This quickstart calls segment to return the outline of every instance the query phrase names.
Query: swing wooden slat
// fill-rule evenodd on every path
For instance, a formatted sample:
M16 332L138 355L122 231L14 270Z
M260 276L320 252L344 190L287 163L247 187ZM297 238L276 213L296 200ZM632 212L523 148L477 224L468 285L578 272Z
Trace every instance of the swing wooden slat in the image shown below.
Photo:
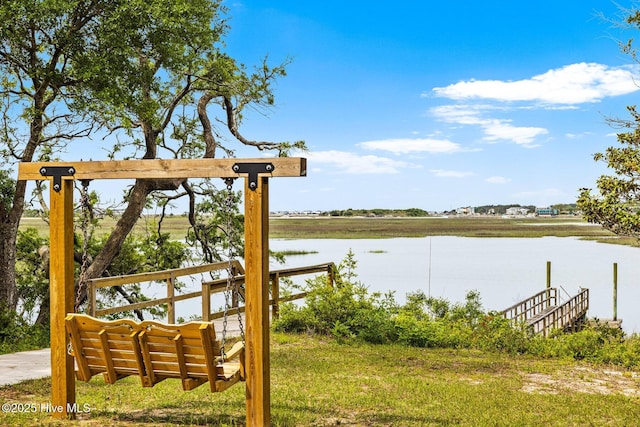
M139 375L143 386L150 387L167 378L181 379L184 390L190 390L209 381L211 392L222 391L239 381L244 380L244 346L242 342L236 343L226 355L226 359L223 364L220 357L220 345L216 339L215 332L212 324L208 322L191 322L179 325L171 325L153 321L136 322L129 320L105 321L81 314L67 314L65 321L77 366L77 378L87 382L96 374L103 373L106 382L112 383L125 376Z
M142 367L135 323L129 320L107 321L101 321L100 328L89 316L79 315L70 315L65 318L65 323L72 347L77 366L77 376L79 380L88 381L96 374L103 372L106 382L111 383L122 377L132 375L138 375L143 379L144 373Z

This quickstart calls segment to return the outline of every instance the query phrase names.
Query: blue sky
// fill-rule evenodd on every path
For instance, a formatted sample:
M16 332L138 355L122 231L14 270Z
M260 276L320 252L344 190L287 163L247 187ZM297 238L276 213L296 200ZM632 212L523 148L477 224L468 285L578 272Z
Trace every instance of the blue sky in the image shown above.
M308 145L308 177L271 180L271 210L322 210L356 208L421 208L435 211L487 204L531 204L539 206L574 202L580 187L594 187L596 178L608 170L592 160L592 155L616 143L615 130L606 123L606 117L627 118L625 106L635 104L639 89L633 81L639 70L635 63L618 49L618 42L638 35L632 30L618 28L598 15L617 20L622 16L618 5L608 1L573 1L539 0L535 2L483 1L434 2L430 1L367 2L363 1L293 1L229 0L228 53L247 65L258 63L265 54L273 65L292 57L287 76L276 86L276 108L247 115L242 129L247 138L278 141L304 139ZM628 8L634 4L622 1L618 4ZM256 157L255 151L238 154Z

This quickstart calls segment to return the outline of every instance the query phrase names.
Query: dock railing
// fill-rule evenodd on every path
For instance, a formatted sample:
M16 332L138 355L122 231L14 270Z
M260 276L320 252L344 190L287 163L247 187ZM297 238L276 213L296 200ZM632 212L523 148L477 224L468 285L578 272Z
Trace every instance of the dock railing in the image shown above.
M556 329L561 329L576 328L581 321L585 319L589 306L589 289L582 289L578 294L564 303L552 309L539 318L529 322L535 333L540 333L546 337L552 331Z
M557 305L557 288L548 288L500 312L504 317L515 322L520 323L527 322L543 313L546 310Z
M91 316L96 317L136 310L167 304L167 323L175 324L175 302L195 298L202 298L202 314L203 320L210 321L225 316L223 311L211 313L210 302L210 294L224 292L227 286L227 278L202 282L202 290L183 294L176 294L175 287L176 279L180 277L203 273L227 270L229 262L222 262L137 274L97 278L88 280L86 284L89 302L88 311ZM97 309L97 289L145 282L163 282L166 286L167 296L128 304L116 307ZM335 266L331 261L327 263L310 266L270 271L272 316L277 317L280 303L303 298L307 295L304 292L284 297L280 296L280 278L301 275L326 272L328 285L333 286ZM239 287L244 281L244 267L237 261L233 261L234 284ZM231 314L244 311L243 307L238 308L238 301L234 300L232 309L226 313Z

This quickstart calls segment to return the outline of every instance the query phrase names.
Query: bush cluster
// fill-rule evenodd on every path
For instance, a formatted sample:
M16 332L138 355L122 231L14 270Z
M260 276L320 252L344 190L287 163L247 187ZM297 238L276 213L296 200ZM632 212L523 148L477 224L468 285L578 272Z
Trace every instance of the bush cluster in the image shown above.
M336 268L334 287L328 286L326 277L322 276L309 280L302 287L307 294L304 306L289 302L281 308L280 317L274 321L274 327L277 331L315 334L331 336L340 341L360 341L372 343L396 343L410 346L448 348L465 348L514 354L529 354L541 357L558 357L589 360L593 362L614 364L631 368L640 366L640 340L638 336L625 337L621 330L598 325L573 333L557 331L547 338L534 334L523 325L516 325L495 312L487 312L483 310L479 293L475 291L468 292L463 303L452 304L445 299L429 297L420 291L408 294L404 304L397 304L393 292L383 293L370 293L364 284L356 280L356 262L353 253L349 252L346 257Z
M7 309L4 304L0 304L0 354L44 348L49 346L49 329L41 325L31 325L22 319L15 311Z

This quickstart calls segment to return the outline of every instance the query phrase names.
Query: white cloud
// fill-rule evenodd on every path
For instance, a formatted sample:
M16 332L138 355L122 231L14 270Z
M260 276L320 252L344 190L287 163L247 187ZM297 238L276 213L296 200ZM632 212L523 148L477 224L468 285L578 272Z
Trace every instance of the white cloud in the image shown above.
M489 80L473 80L463 81L444 87L437 87L432 90L438 96L456 100L471 99L491 99L501 101L524 101L548 104L561 104L568 105L584 103L598 102L605 98L633 93L639 89L633 79L638 71L637 67L611 67L601 64L584 62L569 65L556 69L552 69L542 74L536 75L528 79L513 81Z
M504 177L500 176L492 176L490 177L485 179L486 182L494 184L505 184L511 181L511 179L509 178Z
M447 170L437 169L433 169L429 171L437 177L444 177L461 178L469 176L473 176L475 174L472 172L465 171Z
M568 139L578 139L591 135L591 132L583 132L581 133L566 133L565 136Z
M485 105L445 105L432 108L431 113L439 119L447 123L463 125L476 125L482 128L485 136L483 138L485 141L494 142L498 140L504 140L511 141L528 148L532 148L538 146L535 142L536 138L542 135L548 134L548 130L540 127L525 127L512 125L511 120L482 117L488 111L498 110L497 107Z
M442 106L433 107L430 112L439 119L447 123L452 123L466 125L480 125L483 121L481 115L484 111L494 108L487 105L444 105Z
M505 140L511 141L528 148L538 147L539 145L533 143L537 137L548 133L547 129L538 127L521 127L513 126L509 123L510 120L491 119L486 121L482 125L485 134L484 140L488 141Z
M423 153L451 153L465 151L459 144L446 140L423 138L409 139L407 138L392 139L368 141L362 142L356 145L368 150L378 150L387 151L396 154Z
M388 158L371 155L360 155L350 152L332 150L328 151L319 151L306 153L306 157L315 164L324 164L335 168L338 173L358 174L392 174L399 173L402 169L419 167L419 165L409 163Z

